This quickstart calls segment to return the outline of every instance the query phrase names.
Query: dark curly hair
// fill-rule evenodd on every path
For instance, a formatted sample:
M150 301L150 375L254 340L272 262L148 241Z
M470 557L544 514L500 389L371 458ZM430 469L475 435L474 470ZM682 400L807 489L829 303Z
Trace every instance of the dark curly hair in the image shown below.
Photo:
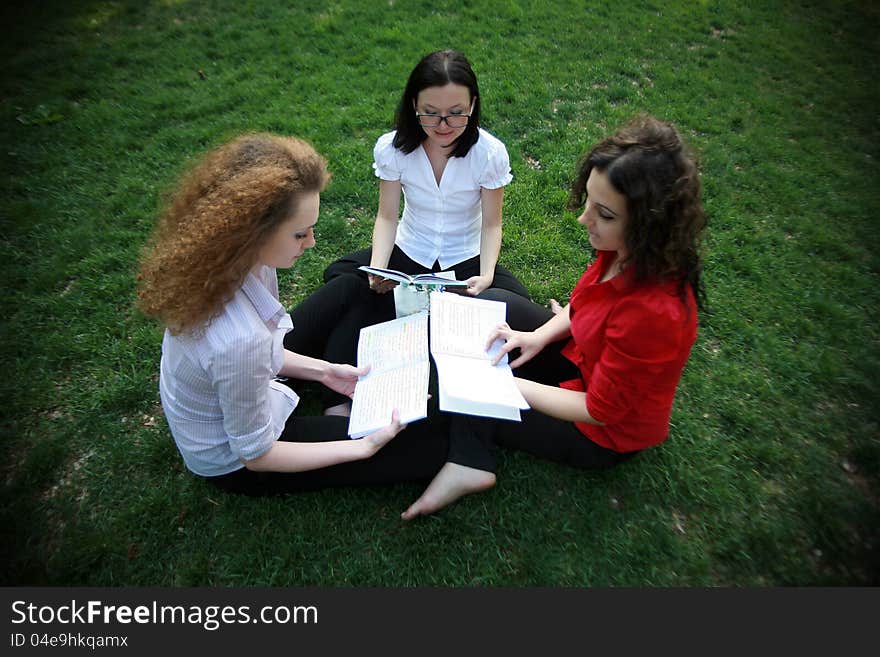
M576 178L571 188L568 206L573 211L581 210L586 200L586 183L593 168L604 173L615 189L626 198L628 219L625 229L626 259L623 264L633 270L634 281L638 283L650 280L678 280L681 297L685 297L688 284L692 288L699 310L706 310L706 294L702 278L701 235L707 224L707 219L701 203L701 187L696 158L690 151L673 125L648 115L639 115L610 136L593 147L580 161Z
M296 138L262 134L245 134L207 153L184 175L166 202L154 233L141 258L137 306L145 315L157 318L173 333L198 330L206 325L233 296L257 261L260 251L281 223L295 211L301 195L322 191L329 179L325 160L306 142Z

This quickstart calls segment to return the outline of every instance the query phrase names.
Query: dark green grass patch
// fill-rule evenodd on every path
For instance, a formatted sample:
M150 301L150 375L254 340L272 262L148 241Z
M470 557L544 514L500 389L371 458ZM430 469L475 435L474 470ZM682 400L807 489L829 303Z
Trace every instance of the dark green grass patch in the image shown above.
M878 213L878 11L869 3L623 3L502 1L417 3L125 2L89 1L4 7L0 89L0 273L2 277L2 512L5 585L532 586L745 586L878 584L880 446L878 430ZM443 47L461 48L473 62L483 94L484 126L508 144L514 180L506 191L503 263L523 278L536 301L564 300L590 258L587 236L564 206L576 161L591 144L638 111L675 121L699 155L710 227L706 241L706 280L711 303L677 397L670 440L612 472L588 473L504 452L497 487L410 525L398 515L421 491L420 484L334 490L263 501L223 494L185 471L162 416L156 387L161 331L133 310L134 273L162 194L192 157L242 131L265 130L308 138L328 158L334 178L323 197L317 247L281 277L282 299L291 306L319 284L322 268L340 254L369 244L377 197L370 150L389 125L407 73L422 54Z

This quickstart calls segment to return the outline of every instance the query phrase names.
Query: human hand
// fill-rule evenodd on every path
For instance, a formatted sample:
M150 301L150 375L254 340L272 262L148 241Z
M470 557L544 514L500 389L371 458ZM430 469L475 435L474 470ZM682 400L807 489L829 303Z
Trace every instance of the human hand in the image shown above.
M367 274L370 289L379 294L384 294L388 292L398 285L396 281L372 274Z
M467 287L464 292L469 295L475 296L491 286L493 280L493 276L476 276L466 279Z
M369 449L371 456L393 439L399 432L406 428L407 424L400 424L399 410L395 408L392 412L392 416L390 424L368 435L364 439Z
M506 322L497 326L491 333L486 345L487 351L496 339L506 340L491 364L496 365L504 355L517 348L521 351L519 356L509 364L511 368L515 368L529 361L543 349L544 344L534 332L524 332L512 330Z
M359 377L366 375L370 368L369 364L359 368L346 364L330 363L327 371L321 379L321 383L334 391L349 397L353 397L355 386Z

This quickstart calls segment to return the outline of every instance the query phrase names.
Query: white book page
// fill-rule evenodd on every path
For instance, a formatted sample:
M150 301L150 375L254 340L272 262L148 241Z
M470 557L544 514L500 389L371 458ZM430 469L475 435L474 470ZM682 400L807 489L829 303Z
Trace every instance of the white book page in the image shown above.
M360 380L356 385L348 431L351 438L359 438L390 424L393 409L397 408L400 413L400 421L404 424L427 417L427 405L429 370L429 361L425 361L394 370L369 374Z
M412 277L400 271L396 270L374 267L364 265L359 267L359 269L368 273L379 276L402 283L411 283Z
M430 281L450 287L467 287L467 282L457 280L454 270L448 270L426 274L420 274L413 277L413 282L419 284L425 281ZM441 282L436 279L441 279L449 282Z
M493 342L489 350L485 349L487 339L494 328L505 321L506 313L506 304L502 302L464 297L456 294L435 292L431 294L430 320L431 324L431 351L433 355L448 354L470 357L486 361L493 359L504 343L499 339ZM508 362L505 354L501 362Z
M366 327L360 330L357 359L358 366L370 365L371 369L367 376L374 373L395 369L403 365L428 360L427 348L428 338L428 319L426 313L420 313Z
M493 367L485 361L446 355L436 355L435 360L440 384L446 391L447 396L475 402L524 409L530 407L520 392L515 382L509 365L500 363Z
M359 267L359 270L404 284L417 284L425 286L441 285L459 287L467 287L467 282L456 280L454 271L447 271L414 275L410 275L397 270L374 267L364 265Z
M406 423L426 417L429 373L428 344L428 317L424 312L361 329L358 347L358 366L371 365L370 371L359 379L354 392L348 432L352 438L358 438L389 424L393 409L399 409L401 422Z
M517 421L521 421L521 417L519 409L507 406L489 405L482 403L450 396L447 390L443 385L439 385L438 394L439 407L441 411L467 414L472 415Z
M439 383L439 406L441 410L504 419L520 420L519 409L530 408L516 385L506 354L496 366L490 363L502 346L504 341L498 339L486 350L486 342L493 329L505 321L506 305L502 302L470 298L448 293L432 293L431 298L431 353L436 363Z

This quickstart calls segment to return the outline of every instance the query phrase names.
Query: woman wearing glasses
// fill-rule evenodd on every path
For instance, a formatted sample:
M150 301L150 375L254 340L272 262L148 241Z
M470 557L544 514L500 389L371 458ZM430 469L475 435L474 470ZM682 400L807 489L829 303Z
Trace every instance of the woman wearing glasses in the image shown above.
M374 171L380 182L379 205L373 232L372 248L355 252L331 264L324 273L325 282L343 273L354 273L361 264L394 269L410 274L453 270L458 280L467 280L467 294L476 295L491 287L503 288L528 298L527 289L508 271L497 264L502 240L502 211L504 186L512 180L505 144L479 126L481 101L475 74L464 54L446 49L426 55L411 72L395 117L395 130L379 137L374 149ZM369 287L382 295L392 289L396 282L369 274ZM399 220L401 193L404 197L403 213Z

